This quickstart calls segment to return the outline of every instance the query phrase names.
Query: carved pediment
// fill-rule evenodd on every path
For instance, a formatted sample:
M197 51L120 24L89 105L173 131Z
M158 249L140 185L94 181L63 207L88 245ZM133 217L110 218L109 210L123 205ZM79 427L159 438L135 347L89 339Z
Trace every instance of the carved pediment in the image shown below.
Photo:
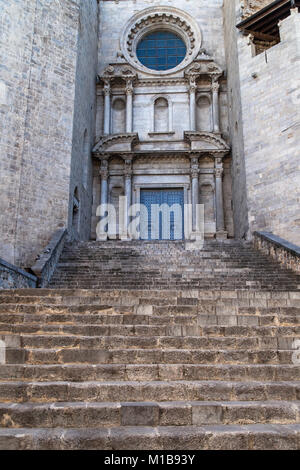
M137 74L135 70L126 61L121 61L123 62L118 62L109 64L105 69L101 78L104 80L115 78L123 78L124 80L129 79L133 79L137 77Z
M190 78L192 77L195 78L202 75L218 76L219 78L223 73L223 71L219 65L210 57L206 55L202 60L199 54L197 58L189 67L187 67L184 73L185 77Z
M192 151L215 151L227 153L229 152L230 148L222 137L213 133L192 131L186 131L184 134L185 139L190 143Z
M102 136L96 144L93 149L93 154L95 155L108 152L127 152L132 150L134 144L139 141L137 133L126 133L122 134L115 134L106 136Z

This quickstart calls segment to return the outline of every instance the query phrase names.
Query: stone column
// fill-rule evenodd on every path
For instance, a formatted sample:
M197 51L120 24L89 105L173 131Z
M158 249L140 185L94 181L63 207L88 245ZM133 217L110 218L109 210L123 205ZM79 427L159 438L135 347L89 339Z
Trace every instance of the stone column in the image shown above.
M214 77L213 79L212 86L212 95L213 115L213 132L219 133L220 131L219 118L219 87L218 78Z
M104 134L109 136L110 132L110 125L111 107L110 96L111 90L109 81L105 81L104 88Z
M191 177L192 199L192 230L193 232L197 231L199 227L197 227L197 204L199 204L199 161L198 156L196 157L192 157L191 160Z
M195 79L194 77L190 79L189 91L190 103L190 130L192 131L196 131L196 86Z
M132 133L133 121L133 85L132 80L127 80L126 83L126 133Z
M224 214L223 195L223 165L222 158L216 158L215 163L215 187L216 209L216 218L217 238L222 239L227 238L227 232L225 232Z
M124 156L124 171L125 189L126 203L127 201L126 207L126 211L124 223L125 223L125 227L124 227L127 240L129 237L130 239L130 234L128 232L128 227L130 222L129 211L130 208L132 203L132 156Z
M108 204L108 178L109 174L108 169L108 157L104 157L101 159L100 174L101 193L100 200L100 205L104 205ZM98 235L98 239L101 240L107 240L107 229L99 234ZM105 217L105 215L104 214L101 218Z

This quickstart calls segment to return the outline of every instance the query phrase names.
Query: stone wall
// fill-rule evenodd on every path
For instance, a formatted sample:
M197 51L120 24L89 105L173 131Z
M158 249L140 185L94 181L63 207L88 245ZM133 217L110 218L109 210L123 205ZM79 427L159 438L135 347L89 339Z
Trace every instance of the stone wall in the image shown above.
M240 76L237 44L238 32L235 26L241 17L242 12L240 2L235 0L224 0L224 33L227 69L228 108L229 120L229 132L232 149L232 164L231 171L232 175L233 211L235 232L236 238L247 238L249 228L247 200L246 179L244 153L244 146L243 125L241 101L240 86Z
M90 238L92 195L92 167L91 150L94 144L95 134L96 104L96 79L98 63L97 51L98 41L98 5L96 0L82 1L80 10L78 44L77 48L78 52L75 85L74 121L73 128L73 142L70 187L69 222L69 231L71 238L86 240ZM76 188L79 199L79 213L77 219L77 223L74 223L73 216L73 198Z
M280 28L281 42L262 54L252 57L251 49L242 33L238 37L238 48L240 72L242 114L243 124L245 159L249 222L251 231L269 231L298 245L300 241L300 218L299 214L300 186L299 148L300 144L300 109L299 90L300 64L299 60L300 42L300 15L295 9L293 14L281 22Z
M82 121L74 130L75 134L80 127L80 134L76 136L73 153L73 122L76 90L76 105L82 113L90 140L92 133L92 118L87 119L87 107L92 105L93 58L97 45L90 46L89 42L94 40L97 21L97 0L10 0L0 0L1 21L0 36L0 62L1 66L0 87L0 127L1 175L0 186L1 196L0 220L1 256L17 265L30 266L39 252L45 247L56 230L67 225L69 214L69 198L74 186L83 178L80 164L74 164L83 157L78 148L82 139ZM83 198L83 205L92 198L89 194ZM85 79L84 72L88 78L81 95L82 83ZM85 110L80 104L84 100L88 101ZM75 183L70 187L71 177ZM85 177L88 183L89 174Z
M234 212L236 236L250 238L254 231L269 231L298 245L300 239L299 230L300 224L299 211L300 189L299 154L300 136L299 78L300 74L299 54L300 46L300 16L297 12L283 21L280 28L281 42L262 54L252 57L251 48L246 37L235 29L235 25L242 19L241 0L225 0L224 5L225 43L227 61L230 133L233 150L233 165L232 169Z
M0 256L13 263L15 262L15 248L16 228L19 209L19 190L21 174L21 165L25 136L26 114L30 82L30 67L32 55L34 23L36 2L29 0L21 2L17 0L6 1L0 0L0 16L1 20L0 35L0 150L1 157L0 162L0 237L1 241Z

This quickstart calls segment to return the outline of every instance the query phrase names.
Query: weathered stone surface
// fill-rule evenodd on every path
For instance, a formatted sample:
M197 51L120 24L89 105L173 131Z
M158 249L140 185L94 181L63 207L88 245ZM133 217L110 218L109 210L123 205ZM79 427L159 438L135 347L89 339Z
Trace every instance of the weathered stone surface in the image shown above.
M87 214L91 196L90 186L84 187L82 167L82 151L84 131L88 129L88 141L92 147L94 126L93 111L95 96L95 82L97 55L98 4L96 0L83 1L75 0L62 2L43 0L37 4L33 0L15 1L1 0L1 31L0 35L1 55L0 60L1 66L0 88L1 136L0 140L1 156L1 241L0 254L6 260L18 266L30 267L34 262L36 257L47 245L55 230L68 225L69 200L73 194L75 186L79 187L81 202ZM86 220L82 218L80 232L84 238L88 236L86 232ZM91 165L88 159L83 165Z
M295 9L280 25L281 43L252 58L247 41L236 28L236 22L268 4L269 0L175 0L166 8L159 0L132 2L81 0L24 2L0 0L1 21L0 44L0 122L1 176L0 255L19 266L32 266L38 253L44 250L55 230L68 227L69 238L82 241L66 244L49 289L33 289L34 278L6 265L0 292L0 449L89 449L118 450L299 449L300 435L300 353L300 276L271 258L252 249L250 243L224 239L227 235L247 239L253 230L271 230L297 243L298 225L297 108L299 13ZM94 237L100 194L115 204L120 194L131 194L133 203L139 201L141 188L183 188L185 202L197 201L205 204L205 232L208 239L201 250L188 251L184 242L86 241ZM176 66L170 73L145 71L131 59L123 29L130 20L134 45L137 31L160 18L161 10L167 9L185 37L185 22L190 22L187 67ZM34 267L49 280L60 253L53 257L51 245ZM146 7L159 16L136 21ZM109 164L97 161L102 151L111 153ZM232 165L228 144L232 146Z

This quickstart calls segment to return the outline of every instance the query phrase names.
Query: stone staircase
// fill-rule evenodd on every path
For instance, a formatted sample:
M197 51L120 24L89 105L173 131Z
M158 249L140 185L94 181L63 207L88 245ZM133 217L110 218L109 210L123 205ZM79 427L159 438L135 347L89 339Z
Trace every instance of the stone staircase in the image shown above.
M0 339L6 343L6 361L0 367L0 449L92 449L115 450L148 449L152 450L239 449L300 449L300 366L295 361L294 341L300 338L300 300L299 277L262 257L248 247L234 242L223 244L207 243L202 253L185 251L183 243L131 243L111 242L107 248L103 244L90 242L66 247L49 289L28 289L0 292Z
M281 267L275 262L251 248L251 244L244 244L231 240L226 243L206 242L202 250L186 250L184 242L151 242L137 241L128 243L115 241L103 242L84 242L66 246L49 287L60 288L135 289L224 289L228 290L254 288L272 290L297 289L300 284L300 276L293 273Z

